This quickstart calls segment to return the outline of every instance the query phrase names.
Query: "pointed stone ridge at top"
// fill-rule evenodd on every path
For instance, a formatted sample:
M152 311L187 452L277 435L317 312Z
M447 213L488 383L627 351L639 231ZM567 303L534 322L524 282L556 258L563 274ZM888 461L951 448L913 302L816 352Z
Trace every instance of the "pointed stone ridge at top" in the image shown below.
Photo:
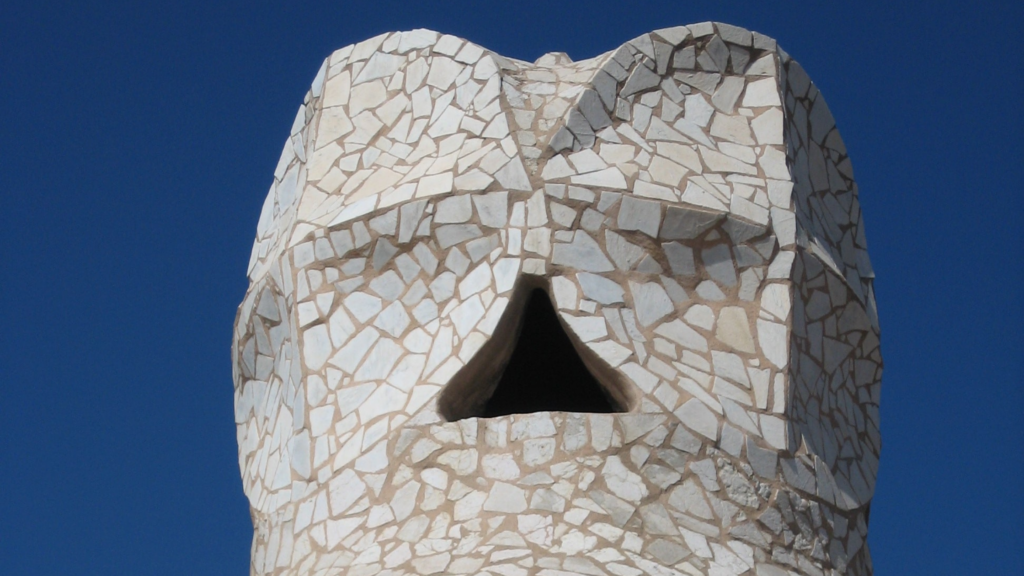
M538 58L533 65L546 67L565 66L569 65L573 63L572 59L564 52L549 52Z
M281 250L299 241L318 225L341 225L415 198L502 190L529 191L550 183L609 188L653 199L723 213L743 226L774 229L785 244L794 241L818 255L826 266L841 276L875 319L873 296L864 280L872 278L847 153L828 108L799 65L766 36L724 24L707 22L657 30L637 37L607 53L575 62L559 51L546 54L533 64L499 55L455 36L424 30L381 35L332 53L316 77L307 100L296 117L289 145L284 151L257 228L261 239L251 258L250 278L258 279ZM607 167L590 171L565 162L567 157L583 150L599 152ZM767 183L767 196L749 193ZM793 97L784 104L782 94L787 90ZM303 169L287 168L297 160ZM794 129L783 130L788 118Z

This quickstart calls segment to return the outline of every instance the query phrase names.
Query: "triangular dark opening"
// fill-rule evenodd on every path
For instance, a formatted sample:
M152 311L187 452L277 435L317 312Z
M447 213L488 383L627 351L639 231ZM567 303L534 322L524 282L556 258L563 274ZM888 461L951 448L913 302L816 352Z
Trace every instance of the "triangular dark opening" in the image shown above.
M605 391L587 368L564 330L546 293L540 289L534 289L530 294L522 314L521 327L515 347L493 394L487 401L481 416L490 417L546 411L609 413L617 411L607 397Z

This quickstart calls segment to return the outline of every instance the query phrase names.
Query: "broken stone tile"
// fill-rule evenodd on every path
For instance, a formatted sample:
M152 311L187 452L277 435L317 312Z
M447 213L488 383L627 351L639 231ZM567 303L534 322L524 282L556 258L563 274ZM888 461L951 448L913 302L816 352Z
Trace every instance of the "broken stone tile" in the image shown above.
M565 244L555 244L553 248L552 263L563 265L590 272L608 272L613 269L612 264L601 250L599 245L589 235L582 231L576 231L572 242Z
M731 306L723 308L719 314L716 332L716 338L736 350L750 354L755 352L754 344L746 311L742 307Z
M641 200L627 196L624 197L620 206L617 221L619 228L623 230L638 230L653 238L657 238L661 220L661 207L659 203L653 201Z
M677 242L670 242L662 245L673 273L677 276L694 276L698 271L693 259L693 251L689 246L685 246Z
M619 284L602 276L583 272L579 272L576 276L584 295L588 298L605 305L624 302L624 291Z
M460 195L446 198L437 203L435 208L434 221L437 224L448 224L468 222L472 215L471 197L467 195Z
M654 66L646 59L640 64L635 66L628 78L625 85L620 93L622 97L627 97L631 95L657 86L661 80L654 70Z
M680 421L690 429L713 441L717 439L718 435L718 421L714 414L706 406L696 399L691 399L685 403L679 409L675 411L675 415L679 417Z
M648 327L674 310L674 305L662 286L654 282L642 283L630 282L629 286L638 320L642 326Z
M771 106L777 106L781 105L779 98L778 88L775 79L771 78L767 78L749 83L746 88L741 106L748 107Z
M472 196L472 200L480 217L481 224L488 227L495 228L503 228L506 224L508 220L508 192L494 192L492 193Z

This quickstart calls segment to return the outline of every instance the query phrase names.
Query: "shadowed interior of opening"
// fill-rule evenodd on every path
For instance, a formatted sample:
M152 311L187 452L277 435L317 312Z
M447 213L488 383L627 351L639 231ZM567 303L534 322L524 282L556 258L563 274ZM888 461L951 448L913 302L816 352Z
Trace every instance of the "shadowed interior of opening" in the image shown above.
M563 328L547 295L543 290L535 289L530 292L523 314L521 328L515 347L493 394L487 401L481 416L489 417L546 411L609 413L616 411L607 397L602 387L586 367Z
M579 340L571 331L567 332L551 303L547 279L531 275L524 275L518 278L503 312L490 337L468 362L453 375L439 395L437 405L440 415L450 422L466 418L491 417L537 412L627 412L636 404L632 386L621 374Z

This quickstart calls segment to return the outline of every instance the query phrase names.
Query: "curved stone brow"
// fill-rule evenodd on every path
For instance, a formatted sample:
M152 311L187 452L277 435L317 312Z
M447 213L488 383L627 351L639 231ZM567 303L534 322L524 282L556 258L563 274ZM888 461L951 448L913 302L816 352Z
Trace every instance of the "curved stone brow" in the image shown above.
M827 106L798 64L763 35L722 24L705 23L647 33L607 54L576 63L552 53L531 64L499 56L461 39L424 30L387 34L339 50L325 61L296 117L261 214L249 269L251 287L239 310L234 351L240 465L254 516L253 573L309 573L315 565L423 573L497 565L485 552L422 554L407 547L421 517L434 525L447 514L466 533L487 535L475 517L516 519L510 533L553 569L597 573L668 573L670 564L706 572L713 565L773 574L831 569L869 574L865 518L877 471L880 358L871 269L850 161ZM632 415L532 415L444 424L431 400L491 338L502 316L515 313L517 280L544 277L570 335L637 396ZM567 553L565 534L616 541L617 558L597 546ZM475 478L486 490L448 484L451 478ZM429 508L442 485L446 504Z

